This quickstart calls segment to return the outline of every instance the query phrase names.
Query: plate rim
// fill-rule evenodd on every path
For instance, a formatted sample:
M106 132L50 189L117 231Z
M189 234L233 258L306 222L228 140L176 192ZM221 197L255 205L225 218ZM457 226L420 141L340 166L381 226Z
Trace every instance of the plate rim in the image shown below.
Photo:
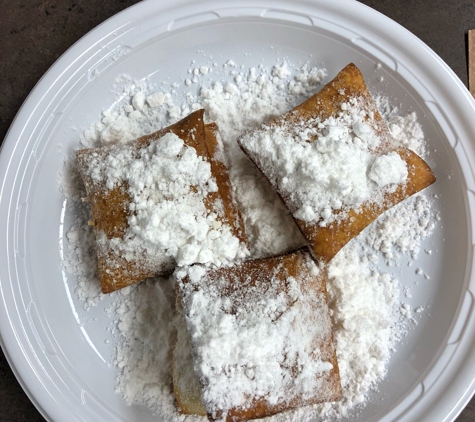
M10 158L17 147L22 144L16 142L17 137L20 138L23 128L29 124L29 117L22 126L21 121L31 108L36 109L47 93L55 86L54 82L60 77L54 75L59 72L61 76L71 63L81 57L85 50L91 49L97 42L97 37L111 31L107 28L118 28L151 12L156 13L169 5L148 0L132 6L111 17L89 32L69 48L50 68L40 79L21 106L6 135L0 153L0 179L2 183L0 187L0 207L10 164ZM9 352L20 346L15 340L16 335L11 321L6 312L7 304L2 285L3 281L0 276L0 294L4 307L0 311L0 344L7 360L22 388L45 419L50 420L51 415L62 417L64 407L55 410L55 406L45 405L44 400L40 400L34 392L38 387L34 382L39 380L21 374L26 370L18 367L19 358L13 359ZM377 16L380 24L388 25L391 31L398 32L411 39L417 45L417 49L422 51L438 64L439 68L445 72L471 107L471 112L475 116L475 102L466 88L450 68L444 63L441 58L418 38L400 25L379 12L365 5L353 0L339 0L340 7L345 2L348 8L359 13L358 8L371 15ZM238 5L229 1L220 2L213 0L201 2L199 8L210 10L225 9L224 5L233 5L227 9L248 9L251 4L253 8L266 9L276 9L276 5L283 8L287 7L290 2L283 0L277 2L263 1L253 2L242 0ZM475 391L475 378L465 391L458 403L446 417L455 418L463 409ZM300 0L293 3L305 5L317 9L326 6L332 9L332 0L320 0L316 2L310 2L306 0ZM466 276L473 280L473 265L472 261L473 245L469 245L467 252L471 269L467 269ZM177 10L193 2L189 0L180 0L173 3L169 10ZM463 145L470 150L471 155L475 156L473 144ZM469 207L468 213L473 218L473 209ZM68 415L70 421L72 416L77 420L82 420L75 415ZM469 358L475 359L475 350ZM454 323L458 318L460 303ZM465 178L467 171L463 171ZM54 78L53 84L49 81Z

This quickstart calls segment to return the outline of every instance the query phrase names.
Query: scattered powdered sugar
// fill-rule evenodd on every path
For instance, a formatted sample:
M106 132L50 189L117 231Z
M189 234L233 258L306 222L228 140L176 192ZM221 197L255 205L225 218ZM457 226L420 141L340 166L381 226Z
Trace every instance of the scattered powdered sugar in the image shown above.
M379 218L375 222L372 227L366 234L363 241L370 245L374 250L382 252L385 258L389 261L394 261L400 258L402 253L410 253L412 259L416 259L420 249L420 240L430 235L435 226L436 216L431 207L431 201L422 194L417 194L390 209Z
M100 122L89 127L81 137L81 145L91 147L123 143L171 124L199 108L205 108L205 118L218 124L229 163L230 177L249 240L252 258L263 257L298 248L304 244L302 237L279 197L237 145L236 138L287 111L315 91L326 74L324 70L306 65L296 70L287 61L269 71L263 66L233 73L234 82L218 81L201 86L199 95L190 91L182 102L173 97L173 88L154 93L146 81L135 81L126 77L119 78L114 88L122 99L113 109L104 111ZM327 403L293 410L270 418L276 422L343 417L356 407L368 404L367 395L385 377L393 345L404 333L408 322L406 309L401 303L398 280L380 271L374 258L381 252L387 260L395 261L405 252L416 258L422 240L433 231L435 218L430 202L422 193L403 202L384 214L358 237L343 248L328 267L328 293L343 390L343 400L336 404ZM143 404L159 414L164 421L182 420L175 407L173 394L170 387L173 345L176 337L174 326L175 300L174 287L169 279L158 279L143 282L112 294L114 317L112 328L115 337L114 364L117 368L117 389L128 404ZM86 222L91 218L88 206L80 201L85 194L74 163L68 163L61 178L63 192L66 198L66 213L70 227L65 233L63 267L67 273L77 277L76 295L86 309L96 304L102 297L97 279L95 246L93 230ZM423 134L414 113L402 116L383 98L378 98L378 107L388 122L392 136L401 144L421 155L425 153ZM228 62L223 70L236 69L235 64ZM213 72L205 75L210 79L217 77L214 67ZM187 420L205 420L199 417L187 416ZM378 178L376 168L373 177Z
M171 279L159 278L148 280L135 286L125 288L115 294L115 318L113 332L117 341L115 357L113 363L118 369L116 390L121 393L127 404L143 404L164 415L176 413L172 391L170 386L171 380L171 360L172 352L176 339L176 335L173 324L174 320L175 299L174 288Z
M423 158L426 153L426 144L424 138L424 134L418 120L415 112L411 112L404 115L398 115L398 107L392 107L389 103L389 98L378 95L375 99L378 109L385 119L392 136L400 145L410 149Z
M75 288L76 295L86 310L96 305L102 298L98 272L96 245L96 240L93 229L88 223L91 219L90 205L82 200L87 195L75 162L70 160L65 163L60 179L60 189L66 200L66 211L70 218L69 227L65 233L65 241L62 247L62 268L66 275L73 275L77 280Z
M68 242L67 254L63 262L63 269L66 274L70 274L77 277L77 285L75 290L79 300L83 303L83 306L86 310L95 305L102 298L99 280L97 259L96 246L96 239L92 227L88 227L89 214L87 209L77 216L73 222L71 227L66 234L67 244Z
M345 416L349 409L365 401L365 396L371 387L384 377L392 348L396 340L401 336L405 329L401 322L398 322L397 307L400 292L398 282L388 274L379 273L371 269L367 259L359 253L357 240L353 239L349 244L338 253L328 266L328 289L329 305L333 312L333 327L344 397L340 403L322 405L322 412L336 416Z

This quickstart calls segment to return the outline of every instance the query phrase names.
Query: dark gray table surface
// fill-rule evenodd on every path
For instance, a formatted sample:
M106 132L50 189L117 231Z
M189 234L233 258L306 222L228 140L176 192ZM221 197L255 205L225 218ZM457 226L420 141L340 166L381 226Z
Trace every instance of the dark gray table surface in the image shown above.
M99 24L116 13L138 2L133 0L0 0L0 140L3 140L12 121L24 100L40 78L63 52L82 36ZM467 31L475 28L475 0L365 0L361 2L388 16L412 32L426 43L450 66L463 82L467 86ZM0 350L0 421L20 422L25 421L45 421L29 400L15 378L2 352ZM457 422L475 421L475 399L472 400L458 418Z

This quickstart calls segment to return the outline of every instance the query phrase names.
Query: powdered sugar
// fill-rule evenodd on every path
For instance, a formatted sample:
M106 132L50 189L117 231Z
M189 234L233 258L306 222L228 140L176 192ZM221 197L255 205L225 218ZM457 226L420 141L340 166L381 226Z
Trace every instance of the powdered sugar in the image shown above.
M288 61L285 68L294 72L290 76L285 69L268 70L262 67L241 70L242 76L229 85L217 78L216 73L206 74L211 82L204 82L199 97L191 93L180 103L167 91L151 92L146 83L138 83L125 78L128 85L115 88L122 94L126 90L126 100L112 110L104 112L102 120L87 130L80 142L85 146L96 146L126 141L154 131L176 121L194 109L202 107L206 110L206 118L219 124L226 154L230 163L230 178L245 224L253 257L267 256L304 245L304 241L280 199L235 143L237 137L289 109L317 88L325 72L321 69L305 66L295 71ZM328 288L344 394L342 402L336 405L327 404L299 409L271 418L276 421L303 421L315 416L323 419L334 416L340 417L352 410L357 403L367 404L367 394L384 376L393 343L403 332L399 321L408 322L400 312L399 285L397 280L382 273L372 258L382 251L387 259L393 261L403 253L417 254L422 239L430 234L434 226L434 217L426 196L420 195L400 204L385 214L361 236L349 244L336 256L329 269ZM116 293L114 309L117 321L122 328L115 331L116 344L117 388L127 402L145 404L167 421L178 419L170 387L171 353L174 331L169 323L173 307L173 287L159 279L131 287L128 294ZM94 243L83 243L83 238L92 239L92 228L87 226L88 210L79 202L72 202L78 217L72 221L71 237L65 247L65 266L82 280L77 289L79 298L87 307L96 303L101 297L95 275L83 271L94 267L95 251L89 252ZM383 110L392 134L399 143L421 154L424 149L423 136L415 115L398 116L386 103ZM75 179L66 183L67 198L81 198L80 186ZM138 97L135 105L132 100L140 90L146 99L143 105ZM365 293L373 298L373 304L361 303ZM362 291L354 290L353 276L357 279ZM163 295L166 284L168 293ZM354 340L362 338L362 344ZM236 68L230 64L226 68Z
M433 230L435 226L436 217L435 213L431 210L431 201L421 194L418 194L395 206L380 217L374 224L365 237L365 241L374 249L383 253L385 258L389 261L394 261L400 257L402 253L410 253L412 259L416 259L420 249L420 240L428 236Z
M398 281L387 274L372 271L366 257L362 257L358 250L358 243L353 239L330 263L328 269L328 285L329 305L333 312L334 333L343 389L343 400L339 403L323 406L331 414L344 416L352 407L365 401L365 395L372 386L386 375L386 367L392 347L404 328L398 324L397 307L399 295Z
M296 218L310 223L318 221L320 225L326 226L336 220L346 218L348 210L357 208L364 202L381 201L383 189L389 191L397 185L405 182L408 173L405 162L394 152L379 156L375 152L387 143L387 139L377 135L372 127L373 116L367 111L366 100L354 97L341 104L341 110L337 117L330 117L322 121L318 118L284 124L263 125L261 129L249 133L240 138L240 144L256 163L286 201L291 211Z
M77 283L74 289L84 308L88 309L92 306L97 305L98 301L102 298L98 274L96 242L92 226L87 225L91 218L90 205L82 201L86 194L85 189L78 171L76 165L75 161L68 161L65 164L61 177L60 189L69 204L68 210L72 219L70 227L66 231L66 241L63 249L62 264L63 271L68 275L72 275L76 277Z
M379 156L375 159L371 167L368 177L377 184L379 188L383 188L389 185L397 185L405 182L408 174L407 165L396 152L391 152L387 154Z
M133 144L111 146L107 150L89 154L84 166L84 173L94 184L102 186L109 190L125 186L130 200L129 207L128 226L122 238L108 238L100 232L96 233L99 248L103 250L103 255L113 252L131 261L140 261L147 268L159 273L162 268L176 265L188 265L196 262L220 265L247 255L246 247L232 234L229 225L222 225L218 218L223 212L223 203L216 201L216 211L221 213L210 212L205 205L207 195L218 190L215 179L212 175L210 163L198 155L195 149L184 144L183 140L173 133L168 133L140 150Z
M143 404L165 415L176 413L170 386L171 376L171 367L163 362L170 362L176 333L173 327L173 319L175 304L174 288L171 280L159 278L150 280L133 287L128 287L116 293L115 302L116 323L113 329L113 333L117 340L117 347L113 364L118 368L117 379L117 391L121 393L126 403L130 404L134 403Z
M305 65L285 87L282 82L277 85L268 80L265 74L258 75L255 68L250 69L245 80L239 84L239 90L232 95L225 93L220 83L214 83L211 88L202 88L201 94L204 98L201 104L205 110L208 119L217 123L220 128L226 153L230 163L230 177L235 191L238 204L243 211L243 217L252 255L258 257L271 255L301 246L305 243L286 208L265 178L245 156L235 141L238 136L262 123L285 112L293 106L294 97L289 97L288 92L294 84L298 84L301 94L306 95L320 83L325 72L321 70L308 71Z
M176 272L194 352L195 371L203 383L202 399L207 411L214 415L220 411L246 407L251 399L264 399L268 406L283 404L289 406L297 400L302 404L316 398L325 399L336 396L335 385L329 373L334 367L331 361L333 354L331 323L324 290L318 287L317 277L319 272L308 251L266 261L249 262L242 266L230 267L226 273L199 271L193 266L189 282L182 281L187 274L185 269ZM297 259L299 271L296 277L287 275L288 268ZM218 417L225 419L225 413Z
M426 144L424 140L424 135L421 126L418 122L416 112L411 112L401 116L398 111L398 107L392 107L389 103L388 98L377 95L375 98L376 103L380 112L384 117L387 123L391 135L400 145L410 149L423 158L426 153Z

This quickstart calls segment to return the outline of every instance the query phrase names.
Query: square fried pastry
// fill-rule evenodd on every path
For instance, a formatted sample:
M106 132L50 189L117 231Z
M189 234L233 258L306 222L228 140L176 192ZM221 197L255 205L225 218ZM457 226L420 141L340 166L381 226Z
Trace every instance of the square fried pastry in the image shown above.
M246 240L241 219L231 194L231 186L216 124L205 125L203 121L203 110L198 110L175 124L126 144L79 150L76 154L79 171L86 187L87 199L90 203L97 246L99 274L102 292L108 293L150 277L172 272L176 265L188 265L196 262L222 264L247 255Z
M319 269L313 260L307 247L294 252L274 257L248 261L231 266L211 269L198 265L176 270L175 275L191 343L194 366L201 389L201 400L210 420L234 422L265 417L293 408L328 401L338 401L341 397L341 386L329 312L324 271Z
M414 152L400 145L393 139L370 94L360 71L354 64L349 64L319 92L287 113L240 137L237 143L267 178L286 204L317 259L327 263L348 242L385 211L401 201L435 182L435 176L425 161Z

